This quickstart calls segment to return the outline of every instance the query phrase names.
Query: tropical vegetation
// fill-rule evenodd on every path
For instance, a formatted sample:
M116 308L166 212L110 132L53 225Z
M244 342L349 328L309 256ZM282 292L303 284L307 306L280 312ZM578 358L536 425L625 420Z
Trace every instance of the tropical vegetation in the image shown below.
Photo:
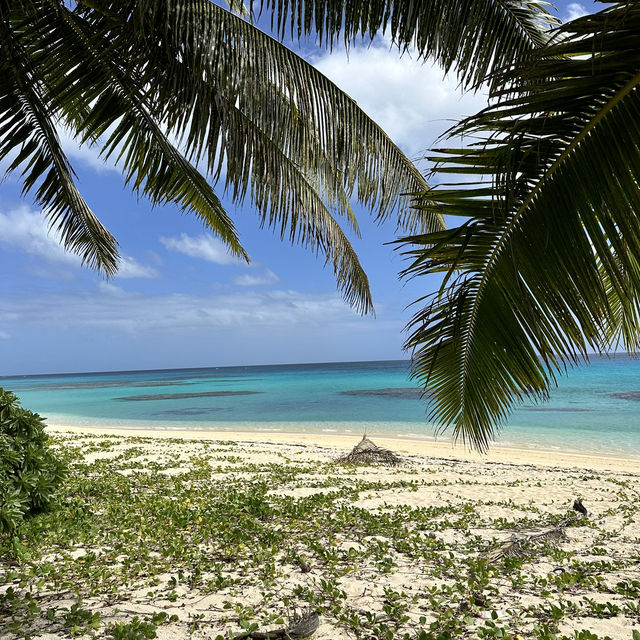
M45 433L43 419L37 414L22 408L15 394L0 388L0 533L6 537L11 536L28 516L44 511L53 504L56 490L64 477L65 467L49 448L48 437Z
M60 508L24 522L13 545L0 537L0 637L9 640L40 637L139 640L154 638L230 640L284 628L305 611L319 612L322 626L313 637L394 640L445 640L455 638L547 640L630 640L640 618L637 473L564 469L560 472L511 464L498 470L491 464L410 455L396 468L337 464L335 450L270 443L145 438L84 434L54 434L53 445L70 470L61 492ZM591 517L580 517L570 506L574 495L583 495Z

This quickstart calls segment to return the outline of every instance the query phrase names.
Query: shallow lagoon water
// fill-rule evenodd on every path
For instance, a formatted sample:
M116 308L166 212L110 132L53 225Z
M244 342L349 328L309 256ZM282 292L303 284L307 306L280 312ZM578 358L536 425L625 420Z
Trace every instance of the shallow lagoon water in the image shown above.
M53 424L196 429L268 431L303 431L359 434L363 432L429 438L434 436L434 427L426 422L427 400L409 377L409 363L405 361L367 362L288 365L46 375L0 378L0 385L17 393L25 407L37 411ZM559 378L548 402L524 405L515 410L497 438L498 444L530 448L599 452L640 457L640 361L618 354L614 359L594 358L590 365L571 370L568 375Z

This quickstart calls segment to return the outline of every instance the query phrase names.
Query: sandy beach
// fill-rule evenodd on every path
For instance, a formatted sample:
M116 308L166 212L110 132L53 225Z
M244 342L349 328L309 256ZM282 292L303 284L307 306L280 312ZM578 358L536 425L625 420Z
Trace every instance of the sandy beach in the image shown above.
M640 472L640 458L621 457L609 454L602 454L524 449L508 446L494 446L484 455L462 445L416 438L371 435L377 444L397 452L428 457L447 458L471 462L490 462L525 465L556 466L570 468L585 468L623 472ZM48 425L49 432L106 435L117 435L133 437L178 438L188 440L228 440L282 444L296 444L315 445L340 450L354 446L361 436L352 434L304 433L273 433L242 431L189 430L177 429L170 430L110 427L73 427L62 425Z
M22 623L36 639L69 638L73 604L88 612L76 631L109 638L142 637L144 624L160 638L224 639L274 631L277 638L311 611L319 614L316 640L363 638L435 640L447 638L567 638L631 640L634 629L640 631L640 469L635 459L497 448L485 456L443 443L372 437L375 443L401 456L399 465L342 465L336 460L356 446L360 437L318 434L228 433L49 427L57 447L67 452L72 469L62 514L42 522L55 530L22 565L22 579L6 580L2 589L32 589L40 611L53 611ZM571 508L578 498L588 511L586 517ZM79 521L71 530L70 517Z

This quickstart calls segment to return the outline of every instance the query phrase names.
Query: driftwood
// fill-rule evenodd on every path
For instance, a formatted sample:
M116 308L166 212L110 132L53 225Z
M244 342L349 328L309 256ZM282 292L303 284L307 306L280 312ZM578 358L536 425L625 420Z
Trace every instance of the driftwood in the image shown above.
M495 562L504 558L517 557L522 557L525 553L527 548L539 542L549 542L557 544L569 539L566 533L566 528L582 521L586 520L586 518L576 517L568 517L562 519L559 523L552 527L542 530L538 529L514 534L507 542L503 543L481 555L481 557L486 559L490 563Z
M568 539L565 530L567 523L564 521L549 529L532 533L526 534L521 533L515 534L506 542L482 555L486 559L491 563L500 560L504 558L519 557L523 556L527 548L531 545L537 542L547 541L554 543L558 543Z
M308 612L288 627L279 628L271 631L265 632L254 631L252 632L246 632L233 636L235 640L242 640L246 639L257 640L273 640L281 638L288 639L299 639L309 637L315 633L319 626L319 614L316 612Z
M365 435L364 435L361 441L355 446L351 452L337 459L337 462L345 464L369 464L378 463L392 465L397 465L401 463L402 459L390 450L378 446L374 443Z
M516 557L520 557L524 555L526 548L536 543L545 541L553 543L558 543L567 540L566 528L587 519L588 515L588 511L584 506L581 499L577 498L574 502L572 508L578 513L571 516L563 518L559 523L552 527L542 530L538 529L525 533L521 532L515 534L507 541L481 555L490 562L495 562L503 558Z

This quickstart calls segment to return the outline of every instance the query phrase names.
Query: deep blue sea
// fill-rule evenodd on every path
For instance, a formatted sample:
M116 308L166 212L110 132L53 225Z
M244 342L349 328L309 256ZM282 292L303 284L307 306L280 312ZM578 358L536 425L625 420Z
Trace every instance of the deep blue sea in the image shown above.
M17 393L24 406L45 416L50 424L227 430L388 434L432 438L435 430L425 419L427 404L409 378L409 363L405 361L383 361L166 370L0 377L0 386ZM496 439L496 444L530 448L599 452L640 457L640 362L618 354L614 359L594 358L591 364L572 370L560 380L548 403L525 405L515 411Z

